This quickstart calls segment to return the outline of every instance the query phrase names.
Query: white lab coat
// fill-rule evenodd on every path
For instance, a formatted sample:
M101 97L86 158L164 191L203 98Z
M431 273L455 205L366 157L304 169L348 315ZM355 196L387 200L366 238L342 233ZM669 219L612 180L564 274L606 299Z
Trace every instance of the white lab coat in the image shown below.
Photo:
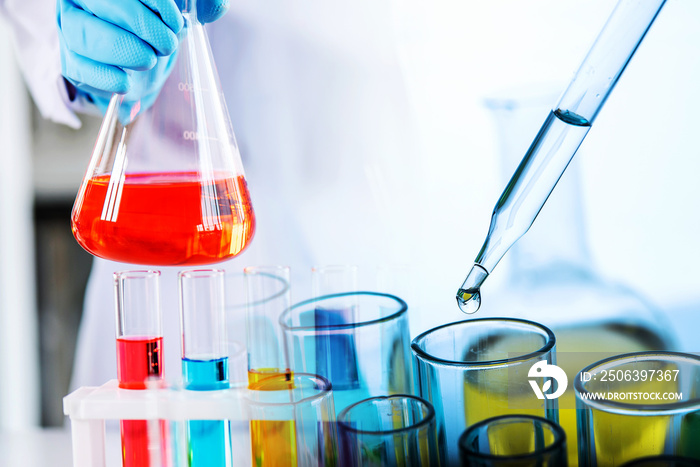
M364 0L347 4L321 1L301 2L244 0L232 2L229 14L207 28L240 148L258 222L252 246L240 256L219 266L239 273L246 265L283 264L292 266L294 299L306 298L310 290L308 269L314 264L359 264L363 287L372 287L374 267L386 264L408 264L421 242L421 214L417 203L421 186L415 176L416 140L395 44L389 3ZM115 324L112 272L142 267L95 259L88 287L77 349L72 387L98 385L116 377ZM73 126L77 121L55 84L60 82L57 45L32 48L34 39L25 34L20 49L31 91L44 116ZM178 379L180 350L176 268L158 268L164 271L161 280L166 379ZM21 17L22 3L5 0L6 13ZM39 42L46 43L52 35L45 30ZM42 69L28 67L26 63L45 63ZM226 290L230 295L243 294L244 290ZM26 27L23 33L43 30ZM33 53L44 57L29 59Z

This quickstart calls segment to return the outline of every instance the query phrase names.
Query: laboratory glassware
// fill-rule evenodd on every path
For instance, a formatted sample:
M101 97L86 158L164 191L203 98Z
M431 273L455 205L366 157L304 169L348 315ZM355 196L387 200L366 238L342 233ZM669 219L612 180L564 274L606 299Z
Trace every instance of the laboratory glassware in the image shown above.
M440 466L440 453L441 447L438 442L434 408L427 401L411 395L394 395L370 398L356 403L344 409L338 416L338 439L343 465L354 466L396 467L407 465L418 467Z
M643 297L636 291L601 275L595 268L588 248L584 220L578 160L574 159L558 183L553 194L526 235L513 245L506 259L508 268L506 280L478 312L485 317L509 317L530 319L549 327L557 337L557 363L571 378L588 365L607 357L624 353L652 350L673 350L674 340L668 326L661 318L662 314L647 297ZM494 120L503 175L508 175L518 163L540 121L550 110L552 85L532 84L525 87L510 89L491 95L485 103ZM559 422L570 440L577 439L574 389L571 383L559 400ZM569 465L573 467L579 462L576 442L568 442Z
M291 363L291 370L319 375L330 380L333 386L335 406L338 412L351 404L370 397L397 394L413 394L413 388L410 358L410 339L407 310L407 305L400 298L387 294L360 291L327 295L297 303L283 313L280 319L286 347ZM339 324L316 323L317 310L337 304L339 300L355 304L354 315L356 321ZM342 361L354 367L338 372L332 367ZM332 344L337 342L352 343L352 347ZM327 351L327 355L323 356L316 354L321 350ZM350 355L345 354L349 349L353 351ZM336 382L332 377L341 378Z
M700 467L700 461L693 459L684 457L672 456L650 456L632 461L623 465L622 467Z
M148 72L134 72L131 77L134 90L151 90L148 95L158 94L154 102L129 94L113 95L104 117L86 173L75 201L71 218L73 234L80 245L92 255L120 262L168 266L212 264L234 257L243 251L252 239L255 227L255 219L238 148L204 27L196 18L196 1L188 0L183 7L184 26L179 35L180 44L177 52ZM161 90L157 94L158 83L166 69L171 66L172 70Z
M357 277L358 267L350 265L329 265L312 267L312 293L311 298L315 299L324 296L338 294L335 298L319 301L314 311L314 325L318 327L343 325L356 322L357 306L357 295L352 292L357 292ZM326 368L329 373L321 373L331 381L335 390L359 387L357 359L357 352L353 332L348 332L335 335L330 335L325 339L317 339L315 353L317 360L317 368Z
M115 303L116 307L117 373L120 388L136 390L163 387L163 339L159 289L160 271L117 271L114 276ZM122 420L120 424L122 448L122 462L124 467L147 467L156 465L152 460L152 455L165 452L163 448L167 442L167 424L158 421L148 420Z
M229 345L226 335L224 288L224 270L187 270L179 273L181 331L182 335L182 364L183 386L185 390L202 391L220 390L229 388ZM227 467L231 461L231 444L229 423L224 420L192 420L187 422L186 433L189 467Z
M575 378L574 385L576 396L579 445L579 464L585 467L602 465L614 467L642 457L662 455L682 456L700 460L700 447L697 441L700 434L700 356L673 352L636 352L608 358L584 368Z
M540 324L524 320L504 318L486 318L469 320L452 323L429 330L418 336L412 342L417 389L416 394L431 403L436 413L439 438L445 440L447 466L459 463L458 438L466 428L485 419L500 415L525 414L541 416L558 423L557 398L537 398L528 378L531 368L536 364L556 365L555 337L551 330Z
M337 464L337 444L336 419L331 384L324 377L301 373L289 375L288 385L281 385L276 377L261 378L253 386L253 390L248 391L245 403L250 421L250 433L253 465L264 467L288 466L293 467L306 467L333 466Z
M255 384L263 379L275 379L283 387L288 387L291 383L291 373L289 360L283 341L282 330L279 323L280 317L285 310L289 308L291 299L290 280L290 268L285 266L260 266L244 268L247 290L247 309L246 316L248 359L248 382L251 390Z
M567 467L566 435L559 425L545 418L527 415L507 415L487 419L469 427L459 439L460 458L462 467Z
M479 309L481 301L480 289L485 280L508 250L530 227L582 142L606 100L664 4L665 0L620 0L560 99L548 116L497 202L494 208L488 233L471 269L457 293L458 306L466 313L474 313Z

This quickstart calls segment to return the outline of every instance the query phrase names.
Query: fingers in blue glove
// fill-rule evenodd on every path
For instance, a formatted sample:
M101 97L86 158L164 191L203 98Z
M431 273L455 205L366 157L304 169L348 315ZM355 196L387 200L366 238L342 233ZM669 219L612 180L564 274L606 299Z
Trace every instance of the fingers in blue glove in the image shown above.
M223 16L229 9L229 0L199 0L197 7L198 18L201 23L208 23L217 20Z
M122 94L127 92L130 87L130 79L126 72L121 68L104 64L79 55L64 49L61 55L62 63L62 74L66 78L78 89L87 93L94 94L95 89L107 93L117 93Z
M229 0L197 0L197 19L202 23L209 23L219 19L229 10ZM176 0L178 7L182 8L186 0Z
M118 48L124 54L130 53L129 47L134 39L138 39L152 48L157 55L166 56L174 52L178 46L177 33L182 28L183 20L175 4L170 0L167 3L170 7L167 11L163 8L165 17L174 17L168 21L173 23L173 28L162 20L159 14L138 0L122 0L116 1L94 0L62 0L64 15L73 12L82 12L94 18L93 25L93 33L105 33L110 35L103 42L109 40L114 42L115 38L132 36L130 39L122 39L125 43L117 43L107 48L112 50ZM77 16L75 23L63 24L61 27L67 39L80 33L80 28L82 24L88 25L85 16ZM89 47L94 49L99 48L88 37L87 43ZM150 0L154 3L166 3L164 0ZM62 23L73 18L64 18Z

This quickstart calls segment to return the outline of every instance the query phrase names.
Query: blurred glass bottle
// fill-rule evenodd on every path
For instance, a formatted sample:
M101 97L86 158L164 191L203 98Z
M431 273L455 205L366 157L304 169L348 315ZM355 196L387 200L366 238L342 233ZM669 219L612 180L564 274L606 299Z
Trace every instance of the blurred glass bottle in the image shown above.
M593 266L586 239L579 173L574 159L529 231L512 248L507 257L510 262L509 277L497 292L485 292L486 296L477 317L500 316L525 318L545 325L554 331L556 337L557 363L571 379L583 368L605 356L645 350L671 350L675 344L670 329L664 325L659 312L649 301L630 288L603 278ZM539 87L511 93L512 97L493 97L485 102L495 121L504 177L510 176L557 97ZM560 423L570 439L577 439L575 403L572 383L559 401ZM570 466L578 465L576 443L568 443ZM551 91L559 86L548 86Z
M159 265L196 265L216 263L236 256L248 245L254 233L255 221L240 156L206 33L196 16L196 1L188 0L182 9L185 25L179 35L180 44L177 53L163 59L149 72L131 72L132 89L125 95L113 95L104 117L88 168L75 202L72 215L73 234L81 246L95 256L128 263Z

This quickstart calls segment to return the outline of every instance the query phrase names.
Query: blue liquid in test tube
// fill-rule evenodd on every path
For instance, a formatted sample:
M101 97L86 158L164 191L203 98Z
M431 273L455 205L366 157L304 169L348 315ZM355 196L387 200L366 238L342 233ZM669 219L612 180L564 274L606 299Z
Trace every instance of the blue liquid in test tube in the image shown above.
M317 371L330 380L335 389L352 389L359 386L359 380L356 350L354 336L352 328L344 329L342 328L355 322L355 311L353 307L333 309L320 307L314 309L314 321L317 328L326 329L336 327L341 327L336 333L316 338L316 365Z
M226 466L228 441L230 435L227 421L192 420L187 423L188 454L190 467L219 466ZM228 370L228 357L218 358L219 359L205 360L182 359L182 369L185 389L203 391L226 389L229 387Z
M229 388L229 374L223 291L223 270L193 270L180 273L183 385L186 390L199 391L215 391ZM230 465L230 426L227 420L189 420L187 424L187 443L188 467L226 467Z
M342 293L353 292L357 291L357 266L343 265L341 266L324 266L312 268L312 294L314 298L327 297L323 306L317 306L314 310L314 324L317 329L329 330L328 333L317 336L315 340L316 370L320 375L329 379L336 390L346 390L358 388L360 384L354 331L353 326L356 321L357 309L356 298Z

